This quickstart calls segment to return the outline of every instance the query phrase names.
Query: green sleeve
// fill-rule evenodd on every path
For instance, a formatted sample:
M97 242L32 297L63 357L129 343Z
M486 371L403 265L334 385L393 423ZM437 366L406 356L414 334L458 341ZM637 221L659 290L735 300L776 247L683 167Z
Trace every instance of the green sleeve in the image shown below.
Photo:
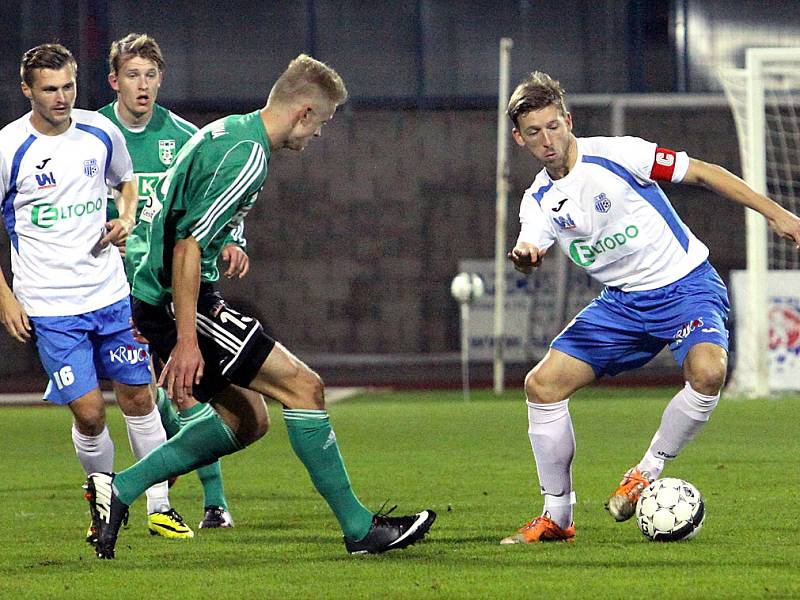
M183 239L192 236L203 250L211 246L222 230L228 226L241 206L251 203L261 187L266 176L267 166L266 156L261 145L250 141L242 141L222 154L218 160L204 159L201 165L196 165L195 172L202 175L195 175L183 197L185 212L176 225L176 239Z
M232 244L239 246L244 251L246 251L247 242L244 233L244 221L230 231L223 244L223 247Z

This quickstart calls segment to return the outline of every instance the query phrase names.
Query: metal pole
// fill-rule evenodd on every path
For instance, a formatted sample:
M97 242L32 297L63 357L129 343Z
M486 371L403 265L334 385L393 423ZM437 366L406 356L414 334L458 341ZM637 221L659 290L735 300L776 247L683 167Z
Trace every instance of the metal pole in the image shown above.
M461 361L462 383L463 397L466 402L470 399L469 366L469 324L470 320L469 313L469 302L464 302L460 304L461 327Z
M508 186L509 172L507 158L507 150L509 130L506 106L509 94L510 64L510 53L514 43L510 37L500 39L499 63L498 114L497 146L496 187L495 268L493 372L494 380L494 393L498 395L504 392L504 360L503 356L505 305L506 231Z

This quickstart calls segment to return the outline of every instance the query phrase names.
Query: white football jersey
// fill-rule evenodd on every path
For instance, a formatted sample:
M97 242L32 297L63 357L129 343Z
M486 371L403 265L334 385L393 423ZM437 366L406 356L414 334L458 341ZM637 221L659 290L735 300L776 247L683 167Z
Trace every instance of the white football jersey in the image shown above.
M12 246L11 257L14 293L30 316L60 316L80 314L108 306L130 294L119 250L111 244L100 250L98 242L105 233L107 185L116 186L132 177L132 165L122 134L110 120L96 112L74 109L69 130L57 136L42 135L31 125L29 113L0 130L0 194L4 221Z
M681 181L688 169L689 157L683 152L677 153L641 139L632 137L577 138L578 157L574 168L563 178L553 181L543 168L523 197L520 210L521 229L519 239L545 250L557 241L570 259L603 284L627 291L650 290L670 284L683 277L707 259L708 250L680 219L656 180Z

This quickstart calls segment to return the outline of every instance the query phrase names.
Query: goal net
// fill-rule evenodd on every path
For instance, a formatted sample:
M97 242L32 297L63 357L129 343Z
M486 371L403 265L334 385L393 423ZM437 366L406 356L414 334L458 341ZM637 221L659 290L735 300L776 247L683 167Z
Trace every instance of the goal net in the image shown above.
M751 210L746 210L747 268L745 272L731 272L731 285L735 339L734 369L729 388L734 392L763 396L777 390L800 389L800 257L794 243L773 233L762 216ZM797 214L800 210L800 48L759 48L746 50L745 68L720 70L720 77L735 118L744 177L751 186Z

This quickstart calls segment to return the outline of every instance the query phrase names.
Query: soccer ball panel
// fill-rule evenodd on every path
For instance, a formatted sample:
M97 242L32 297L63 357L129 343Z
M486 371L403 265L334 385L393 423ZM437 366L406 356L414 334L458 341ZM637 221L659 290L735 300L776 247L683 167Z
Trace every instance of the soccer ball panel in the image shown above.
M691 483L675 478L663 478L655 481L643 491L636 507L637 522L644 536L651 540L662 541L675 541L683 539L690 539L696 535L702 525L705 512L704 501L700 493Z

